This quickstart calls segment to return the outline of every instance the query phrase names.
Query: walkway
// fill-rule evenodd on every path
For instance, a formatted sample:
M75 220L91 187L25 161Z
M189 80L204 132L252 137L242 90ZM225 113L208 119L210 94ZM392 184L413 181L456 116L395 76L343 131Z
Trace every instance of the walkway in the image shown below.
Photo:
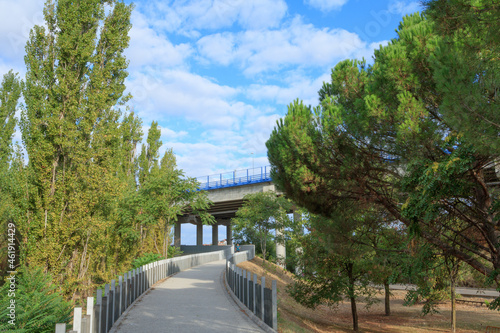
M263 332L236 304L229 296L223 284L222 275L227 261L223 260L195 267L179 273L156 285L133 306L117 326L115 332L126 333L148 333L165 332L188 333L208 333L212 332L223 333L250 333Z

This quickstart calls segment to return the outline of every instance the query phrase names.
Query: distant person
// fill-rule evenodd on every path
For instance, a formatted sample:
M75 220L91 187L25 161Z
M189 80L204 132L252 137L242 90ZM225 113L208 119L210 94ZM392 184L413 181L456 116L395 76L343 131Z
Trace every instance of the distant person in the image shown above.
M240 252L240 245L238 244L236 244L236 252Z

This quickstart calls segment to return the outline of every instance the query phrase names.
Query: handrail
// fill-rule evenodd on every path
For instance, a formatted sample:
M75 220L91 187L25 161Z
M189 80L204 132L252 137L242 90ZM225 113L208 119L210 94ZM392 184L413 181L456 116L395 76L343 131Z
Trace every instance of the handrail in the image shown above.
M271 165L264 166L255 168L245 169L205 176L197 177L196 178L200 183L199 190L209 190L228 187L239 186L249 184L273 181L272 180L270 174Z

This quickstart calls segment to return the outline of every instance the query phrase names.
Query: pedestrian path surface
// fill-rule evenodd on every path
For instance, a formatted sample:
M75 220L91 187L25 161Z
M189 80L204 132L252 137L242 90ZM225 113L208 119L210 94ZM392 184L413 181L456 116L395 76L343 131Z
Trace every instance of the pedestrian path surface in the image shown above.
M116 332L125 333L154 333L159 332L192 333L209 333L213 332L224 333L246 333L263 332L236 304L230 297L223 283L222 277L225 267L226 260L222 260L195 267L179 273L156 285L148 293L138 300L116 327Z

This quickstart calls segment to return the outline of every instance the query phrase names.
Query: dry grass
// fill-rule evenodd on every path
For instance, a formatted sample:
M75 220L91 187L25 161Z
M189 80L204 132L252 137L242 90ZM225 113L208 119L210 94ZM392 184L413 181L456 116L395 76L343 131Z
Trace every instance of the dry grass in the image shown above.
M266 277L266 286L270 289L272 280L276 280L278 288L278 325L280 333L303 332L352 332L352 320L349 302L343 302L335 308L320 306L313 310L302 306L293 300L286 292L286 286L293 282L293 275L272 264L266 262L265 270L262 259L257 257L250 261L239 264L238 266L255 274ZM440 305L440 314L421 316L421 306L403 307L404 291L394 291L391 300L391 316L384 316L383 294L379 295L380 302L367 309L361 300L358 304L358 311L360 332L372 332L376 333L395 332L413 333L434 332L449 332L450 314L450 302ZM457 304L457 332L463 333L476 332L485 332L486 326L500 326L500 313L481 307L462 304Z

